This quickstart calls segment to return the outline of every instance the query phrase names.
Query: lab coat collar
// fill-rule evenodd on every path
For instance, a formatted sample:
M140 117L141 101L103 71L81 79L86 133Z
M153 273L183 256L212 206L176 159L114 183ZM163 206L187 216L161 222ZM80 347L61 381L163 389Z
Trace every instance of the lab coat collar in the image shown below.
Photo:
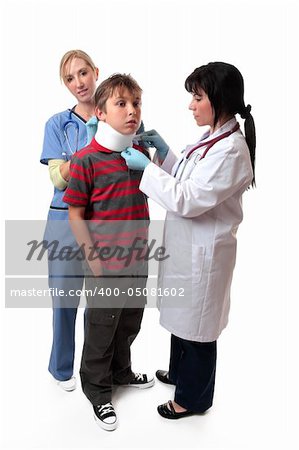
M236 125L237 121L235 117L233 117L233 118L226 122L218 129L213 133L211 135L209 131L205 133L202 137L199 142L206 140L210 140L215 138L220 135L226 132L231 130Z
M228 121L224 124L212 134L208 131L203 134L199 140L195 143L187 146L183 152L184 152L185 155L186 153L197 145L205 141L209 141L222 134L232 129L236 125L237 121L235 117L232 118L232 119Z

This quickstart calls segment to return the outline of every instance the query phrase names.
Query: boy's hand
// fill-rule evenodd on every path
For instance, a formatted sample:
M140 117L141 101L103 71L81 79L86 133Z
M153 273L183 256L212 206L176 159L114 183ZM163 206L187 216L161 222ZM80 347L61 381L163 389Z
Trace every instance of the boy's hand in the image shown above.
M99 259L95 259L91 261L87 261L90 268L94 276L97 277L101 276L103 274L102 267L101 263Z
M140 134L137 136L138 140L144 143L144 144L147 148L151 147L155 147L157 150L158 155L160 160L164 160L168 152L169 148L168 144L166 143L156 130L151 130Z
M150 163L150 160L142 153L134 148L128 147L125 151L121 152L121 156L125 159L127 165L130 169L137 170L144 170L146 166Z

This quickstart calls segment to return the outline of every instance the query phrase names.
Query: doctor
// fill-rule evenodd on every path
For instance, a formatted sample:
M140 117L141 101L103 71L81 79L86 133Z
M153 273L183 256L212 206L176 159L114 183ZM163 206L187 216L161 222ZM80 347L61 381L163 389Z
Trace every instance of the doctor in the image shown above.
M64 191L68 185L70 161L72 155L88 143L90 128L86 128L86 123L94 114L94 97L98 75L98 69L88 54L81 50L70 50L62 58L60 64L60 76L66 86L77 102L73 108L57 113L46 122L45 129L41 163L48 165L50 178L54 186L54 192L49 211L46 229L44 237L49 243L59 240L59 246L55 249L56 253L67 247L77 250L77 244L68 224L68 206L63 200ZM76 379L73 375L75 344L75 323L77 310L80 300L80 291L83 285L83 271L81 258L70 254L67 260L59 260L50 246L48 254L49 288L58 288L52 292L64 292L62 296L57 295L53 296L53 339L49 365L49 370L60 387L67 391L73 391L76 387Z
M160 322L171 334L170 362L168 371L158 370L155 375L163 383L176 385L174 399L158 407L158 413L166 419L177 419L205 411L212 406L216 371L216 341L227 324L230 305L230 290L236 255L236 232L243 217L242 208L242 195L250 184L254 185L255 141L255 129L250 105L245 106L243 77L235 66L221 62L213 62L198 68L186 78L185 88L193 96L189 107L198 126L209 126L209 131L194 145L186 148L181 158L177 159L163 139L154 131L145 132L142 137L145 144L156 147L161 166L155 164L135 149L129 148L122 153L130 169L144 170L140 185L142 191L167 210L164 234L166 250L170 256L159 267L158 285L162 296L159 300ZM242 133L236 118L237 113L244 119L245 137ZM172 297L168 296L169 292L176 292Z

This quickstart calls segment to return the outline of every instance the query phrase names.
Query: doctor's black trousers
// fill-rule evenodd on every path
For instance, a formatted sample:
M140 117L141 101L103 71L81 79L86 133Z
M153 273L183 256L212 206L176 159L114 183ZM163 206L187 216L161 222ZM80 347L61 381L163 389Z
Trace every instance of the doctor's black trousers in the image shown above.
M217 350L216 341L204 343L186 340L171 334L171 344L169 370L169 378L176 386L174 400L181 406L193 412L202 413L212 406L214 393Z

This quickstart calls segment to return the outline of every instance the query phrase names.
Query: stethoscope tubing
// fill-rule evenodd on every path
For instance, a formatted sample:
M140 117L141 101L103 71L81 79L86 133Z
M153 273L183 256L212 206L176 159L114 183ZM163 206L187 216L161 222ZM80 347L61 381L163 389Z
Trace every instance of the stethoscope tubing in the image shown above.
M74 154L78 150L79 138L79 126L78 122L72 119L72 116L73 110L69 110L69 118L63 125L63 132L70 155L70 156ZM75 145L74 152L72 149L69 137L68 136L68 129L70 126L75 127Z
M240 127L239 123L237 123L232 129L208 141L200 143L190 150L189 151L186 156L183 157L180 161L175 171L174 176L175 178L177 175L179 169L184 160L184 166L180 174L179 180L182 176L187 164L190 160L195 151L202 147L206 147L206 148L198 160L202 160L215 143L229 136L239 129Z

